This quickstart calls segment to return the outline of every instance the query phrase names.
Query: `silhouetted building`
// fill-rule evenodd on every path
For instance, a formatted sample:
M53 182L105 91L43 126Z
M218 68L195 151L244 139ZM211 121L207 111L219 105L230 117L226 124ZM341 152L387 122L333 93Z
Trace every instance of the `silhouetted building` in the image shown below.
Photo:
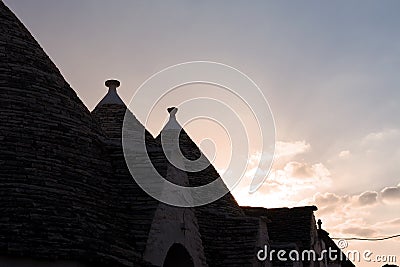
M153 138L128 109L117 93L118 81L110 80L105 83L109 91L92 112L88 110L29 32L10 10L0 0L0 220L0 266L18 267L23 266L236 266L270 266L272 262L257 260L257 252L265 246L277 245L281 241L294 243L299 250L314 246L315 223L311 208L298 209L307 213L307 219L299 215L299 227L307 227L301 236L275 227L277 210L267 210L266 214L249 214L251 208L241 208L230 193L210 204L196 208L179 208L161 203L146 194L132 178L125 161L121 140L122 126L126 114L133 130L131 137L140 139L143 134L151 161L162 176L179 184L194 186L205 184L220 178L217 172L211 165L204 170L196 172L182 172L169 163L160 145L160 136ZM200 158L201 152L172 115L163 131L179 131L181 152L189 159ZM146 169L140 164L133 167L136 175L146 175ZM270 244L269 235L278 242ZM138 163L145 158L138 155ZM303 219L307 221L305 225L301 225Z
M319 221L319 228L317 228L314 213L318 208L314 206L304 206L306 207L282 208L276 208L268 209L260 207L242 207L246 214L250 216L263 217L268 218L267 225L270 244L271 244L270 251L275 251L274 257L272 257L271 262L272 266L326 266L333 267L338 266L349 267L354 266L346 257L329 236L327 232L321 228L321 221ZM286 252L284 258L288 261L284 261L278 258L277 251L283 250ZM328 254L329 249L333 252L332 257ZM288 257L291 252L293 257Z
M335 257L329 258L328 257L326 262L328 267L351 267L355 266L341 250L336 244L329 236L328 232L322 229L322 223L320 219L318 222L319 227L318 230L318 235L320 239L322 248L323 249L327 251L330 250L339 252L335 254Z

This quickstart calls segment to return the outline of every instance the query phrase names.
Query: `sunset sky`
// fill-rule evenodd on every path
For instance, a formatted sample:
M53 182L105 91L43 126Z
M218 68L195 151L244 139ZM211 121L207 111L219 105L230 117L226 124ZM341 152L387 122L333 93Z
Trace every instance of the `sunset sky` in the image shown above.
M177 1L83 0L56 1L52 0L5 0L6 4L16 13L49 55L88 108L92 110L106 92L104 81L109 78L117 78L122 84L118 94L128 104L136 89L151 75L169 66L188 61L201 60L220 62L237 68L256 82L268 100L275 119L276 131L276 158L268 179L256 193L249 195L246 181L235 190L234 194L240 204L273 207L315 205L320 209L316 214L332 237L378 237L400 234L400 28L400 1L251 1ZM400 263L400 238L379 242L349 241L349 249L368 249L379 255L397 255ZM222 133L216 141L216 152L221 158L215 164L223 172L227 153L217 150L226 145ZM205 126L198 125L188 132L196 141L204 138L208 132L197 130ZM252 175L251 167L261 151L253 145L247 175ZM356 266L380 266L384 264L360 262ZM173 97L165 101L163 108L173 105ZM156 135L163 125L158 124L151 132ZM165 111L159 116L164 120L167 115ZM180 96L189 94L190 87Z

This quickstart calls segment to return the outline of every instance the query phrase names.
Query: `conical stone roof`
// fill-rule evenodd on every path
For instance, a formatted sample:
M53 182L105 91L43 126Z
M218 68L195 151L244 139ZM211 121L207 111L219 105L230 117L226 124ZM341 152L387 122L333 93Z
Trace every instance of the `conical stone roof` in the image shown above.
M167 109L170 114L169 120L160 133L156 138L157 143L162 143L161 137L162 133L168 134L169 131L178 131L179 141L179 147L184 158L190 162L202 158L207 162L203 165L207 167L198 171L187 171L188 178L190 187L197 187L206 185L218 179L221 179L219 174L200 149L181 125L180 125L175 116L178 111L178 109L174 107ZM228 192L219 199L209 204L202 206L197 209L199 211L203 209L209 209L215 212L225 212L226 214L239 215L243 215L243 214L238 204L231 193L227 189L224 183L219 184L219 186L224 187L218 190ZM188 167L189 170L192 167Z
M104 136L103 132L84 105L61 75L59 71L29 32L10 10L0 0L0 204L0 255L23 256L39 258L51 258L95 262L94 266L99 266L103 263L118 266L132 265L136 257L133 250L125 243L116 244L115 237L118 231L114 229L112 209L109 199L110 186L104 181L112 171L110 162L102 143Z
M119 81L113 80L106 80L105 85L109 88L107 93L92 111L92 115L101 127L107 137L105 143L112 167L113 171L112 175L108 180L112 187L115 193L113 196L114 202L119 204L114 209L118 220L118 224L122 226L126 229L126 233L131 233L135 240L135 249L141 253L144 253L145 248L154 214L159 204L159 202L150 196L137 184L128 168L125 158L122 142L122 138L124 122L128 124L128 137L146 146L150 150L145 152L150 157L157 168L166 171L166 163L164 158L153 137L127 107L118 94L116 88L120 85ZM136 175L139 175L139 166L145 165L146 158L138 151L134 151L137 166L133 166Z
M108 88L108 92L100 101L92 112L92 114L96 121L97 121L108 138L115 141L120 141L122 138L122 134L125 116L129 116L127 119L132 128L131 130L134 131L135 138L142 138L143 133L145 137L145 141L150 144L154 143L154 139L151 135L140 122L127 107L123 101L120 97L117 92L117 88L120 86L120 82L117 80L108 80L104 83Z

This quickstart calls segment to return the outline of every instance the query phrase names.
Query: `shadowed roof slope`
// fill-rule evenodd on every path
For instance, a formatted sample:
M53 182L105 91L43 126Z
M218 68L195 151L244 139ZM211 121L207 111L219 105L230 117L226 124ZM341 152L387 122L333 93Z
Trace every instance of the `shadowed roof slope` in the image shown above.
M113 173L108 179L108 183L112 185L113 197L113 202L117 204L114 208L116 214L115 218L119 225L125 229L126 233L130 233L135 238L135 249L142 253L144 252L151 224L155 211L160 203L154 199L141 189L132 176L126 163L122 143L122 134L125 116L127 116L129 137L143 143L143 133L145 136L145 143L151 152L149 154L156 166L166 171L166 166L165 159L156 145L153 137L137 119L120 98L112 85L115 84L119 85L116 80L108 80L105 85L111 85L108 92L98 104L92 112L93 116L99 124L106 135L105 146L109 155ZM138 157L138 164L143 164L144 160L139 159L140 155L136 154ZM132 166L137 170L136 166Z
M109 199L110 188L103 180L111 174L111 166L102 144L103 132L82 102L64 79L57 68L23 25L9 9L0 0L0 204L0 254L5 255L85 261L92 261L97 267L107 263L116 266L129 266L139 258L128 245L114 241L115 235L120 235L119 230L112 227L113 217Z
M189 182L189 186L194 187L203 186L221 178L219 174L200 149L179 123L176 118L175 114L177 113L178 109L174 107L167 110L170 114L169 120L161 132L156 138L156 141L161 145L161 133L173 130L179 131L179 147L183 156L190 161L194 161L202 157L206 162L206 168L198 171L186 171ZM227 193L219 199L209 204L197 208L196 210L205 209L209 209L215 212L224 212L231 215L244 215L241 209L231 193L226 190L226 185L222 183L223 188L218 191L226 191ZM190 169L187 165L186 167Z

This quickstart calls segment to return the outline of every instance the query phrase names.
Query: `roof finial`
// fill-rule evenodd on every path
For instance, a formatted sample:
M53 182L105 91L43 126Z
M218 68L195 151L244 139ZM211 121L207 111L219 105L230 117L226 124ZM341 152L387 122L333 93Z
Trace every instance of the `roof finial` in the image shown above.
M175 107L171 107L166 110L169 112L170 116L175 116L178 110L179 109Z
M318 223L318 229L322 229L322 223L321 219L318 219L317 225Z
M178 110L179 109L175 107L171 107L167 109L170 115L169 121L167 123L164 128L166 130L181 130L182 128L177 121L176 116L176 114Z
M111 80L107 80L105 83L105 86L109 88L109 90L116 90L116 87L117 89L120 85L120 82L119 81L114 79L109 79Z
M106 95L104 97L98 104L99 107L99 105L108 104L114 104L125 105L121 98L118 96L117 91L116 89L120 86L120 82L119 81L114 79L110 79L105 82L105 86L108 87L108 91Z

